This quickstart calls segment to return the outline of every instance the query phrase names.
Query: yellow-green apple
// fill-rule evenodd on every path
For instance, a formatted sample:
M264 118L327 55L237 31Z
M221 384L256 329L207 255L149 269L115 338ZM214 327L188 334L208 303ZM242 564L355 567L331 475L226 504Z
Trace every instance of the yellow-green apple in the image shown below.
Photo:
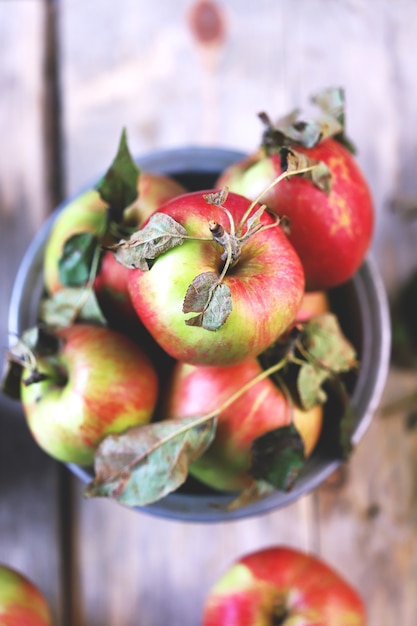
M357 591L340 574L321 559L311 554L284 546L270 546L241 557L234 562L208 593L203 607L202 626L366 626L366 610L362 599Z
M360 266L369 248L373 231L374 217L374 208L369 186L354 156L334 138L328 138L309 148L294 143L290 145L290 149L307 156L312 161L322 162L327 166L331 176L330 191L326 192L312 180L302 176L291 176L275 185L261 198L269 208L281 216L285 216L289 222L288 237L300 256L305 272L307 290L324 290L343 283L353 276ZM231 190L255 199L275 179L283 173L282 152L270 149L256 152L252 158L233 165L222 173L215 184L220 188L226 185Z
M272 430L294 423L300 434L304 445L304 456L309 457L321 432L322 420L322 407L318 405L305 412L292 404L271 378L264 378L249 388L237 399L219 413L214 441L204 453L190 465L189 472L204 483L216 489L229 491L242 490L249 486L252 480L250 473L251 459L251 447L254 440ZM196 366L180 362L175 364L167 390L165 413L167 417L188 417L206 414L218 408L242 387L261 373L263 369L257 359L252 359L233 366Z
M13 568L4 564L0 564L0 624L3 626L53 626L52 618L49 606L45 597L37 586L25 576Z
M23 369L21 381L21 398L28 426L37 443L50 455L64 462L88 465L92 463L95 449L102 438L109 433L121 432L133 425L148 423L152 418L158 396L159 381L154 367L146 352L127 336L104 326L85 324L76 324L54 331L58 340L56 352L36 355L36 376L32 377L34 367Z
M51 295L62 289L63 285L60 277L59 264L66 243L75 235L87 233L96 237L98 243L104 246L114 241L108 228L111 217L107 206L96 189L91 189L76 197L63 208L53 223L45 248L43 268L44 272L44 281L47 292ZM127 287L127 269L118 263L110 249L102 252L101 261L94 285L96 296L105 316L111 325L123 328L128 324L137 325L137 316L131 304ZM142 170L138 178L138 199L124 210L121 228L137 228L162 204L169 199L185 192L185 188L171 177Z
M165 351L175 359L195 364L230 365L257 356L289 326L298 311L304 292L304 273L299 257L278 224L276 218L244 197L233 193L223 194L222 203L213 202L211 192L198 191L184 194L166 203L151 218L125 245L130 255L129 262L132 269L129 276L129 290L133 304L143 324ZM142 268L144 259L131 258L139 241L141 254L146 254L142 243L162 231L166 219L175 224L181 243L153 257L149 267ZM162 234L161 240L171 236L171 225ZM246 212L252 207L249 218Z

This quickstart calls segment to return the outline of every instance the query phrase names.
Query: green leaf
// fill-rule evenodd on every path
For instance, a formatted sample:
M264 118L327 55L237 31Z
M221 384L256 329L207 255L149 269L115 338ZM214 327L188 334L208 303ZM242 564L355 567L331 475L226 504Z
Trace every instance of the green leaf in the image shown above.
M121 434L109 435L103 439L96 450L95 459L95 479L87 485L85 492L86 497L110 497L129 506L143 506L156 501L175 490L186 480L188 473L188 466L204 452L213 440L215 433L217 420L214 416L203 422L200 418L192 417L181 419L172 419L131 428Z
M122 131L117 154L110 167L96 187L102 199L111 209L113 222L122 222L124 209L131 205L138 198L138 179L140 174L140 170L133 159L128 147L126 129Z
M303 441L295 425L291 424L268 432L254 440L251 447L252 459L252 464L250 469L250 473L255 480L265 481L280 490L286 491L290 491L293 487L305 463L304 446Z
M357 360L356 351L354 347L344 334L340 326L337 316L332 313L328 312L312 318L305 323L302 341L303 345L308 351L311 356L324 367L336 373L344 372L349 370L357 365Z
M75 287L85 285L88 281L91 275L92 267L100 246L98 238L91 233L86 232L82 233L78 233L70 237L65 243L58 265L60 282L65 286L70 287Z
M163 213L153 213L146 225L136 232L132 234L128 241L122 240L112 248L116 258L121 264L131 269L139 268L143 271L149 270L150 266L148 262L153 260L165 252L183 243L187 233L186 229L179 223L170 216Z
M41 320L50 327L65 327L76 321L81 321L94 324L106 325L106 320L100 308L93 290L84 288L72 288L68 287L61 290L53 295L42 298L39 309L39 315Z
M232 302L231 293L229 287L223 283L219 283L219 279L216 273L212 272L204 272L196 277L188 288L184 299L183 308L183 313L198 313L198 315L187 319L185 323L190 326L197 326L212 331L217 331L226 321L232 310Z
M328 380L330 375L327 370L313 363L306 363L301 366L297 379L297 387L299 394L301 406L306 410L313 408L316 404L324 404L327 400L327 394L323 388L323 384Z
M326 313L312 318L306 323L300 340L302 348L308 357L305 363L301 365L297 380L297 388L299 393L301 405L307 410L316 404L325 402L327 396L323 389L324 382L332 380L338 375L357 367L357 357L355 348L344 335L337 318L333 313Z

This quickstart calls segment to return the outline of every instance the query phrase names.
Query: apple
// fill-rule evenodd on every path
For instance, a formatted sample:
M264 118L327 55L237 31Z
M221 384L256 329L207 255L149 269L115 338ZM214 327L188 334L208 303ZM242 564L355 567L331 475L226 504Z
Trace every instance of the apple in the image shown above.
M267 432L289 424L293 421L303 440L305 458L310 455L320 435L322 424L322 407L318 405L306 412L291 406L288 399L270 378L265 378L253 385L219 414L216 432L214 440L205 453L190 465L189 472L205 484L213 488L226 491L240 491L249 486L252 480L249 471L251 463L251 445L254 440ZM180 362L175 364L167 390L165 414L168 418L203 415L219 407L244 385L262 372L262 366L256 358L233 366L196 366Z
M359 268L369 248L373 231L374 217L373 202L368 184L354 157L343 145L333 138L328 138L309 148L293 143L290 148L312 160L326 163L331 175L331 188L328 194L309 179L302 176L292 176L273 186L262 198L271 210L288 219L289 223L288 237L299 255L303 264L307 290L325 290L343 283L352 277ZM247 159L225 170L217 180L216 187L228 186L231 190L254 199L275 179L283 172L280 152L274 150L257 152L251 159Z
M327 291L312 291L308 292L305 292L299 309L296 315L295 323L305 322L315 316L320 315L329 311L330 307L329 297Z
M76 234L89 233L96 236L103 245L112 241L108 234L108 208L96 189L90 189L76 197L64 207L53 223L45 248L43 267L44 273L44 281L47 292L51 295L63 288L59 273L59 261L63 253L65 242ZM127 269L115 261L112 251L108 250L103 252L99 270L94 285L96 296L105 316L111 325L122 328L127 324L134 326L138 322L136 314L131 304L127 286ZM185 192L185 188L169 176L145 171L141 171L138 180L138 199L123 212L123 227L138 227L162 204L169 199Z
M84 324L76 324L54 331L58 347L55 353L36 355L36 373L42 376L33 378L33 368L26 367L22 373L21 398L28 426L37 443L49 454L60 461L85 465L92 464L95 449L101 439L109 433L121 432L131 426L148 423L152 418L158 396L159 383L155 369L147 353L127 336L107 327Z
M25 576L13 568L4 564L0 564L0 624L3 626L52 626L53 623L48 603L46 599L39 589Z
M248 235L249 221L245 215L251 204L247 198L233 193L226 194L221 206L207 200L211 192L198 191L188 193L169 201L159 209L143 227L142 239L152 234L152 224L167 217L182 228L186 235L182 243L165 251L154 259L149 269L141 269L138 260L130 260L129 291L133 305L143 324L165 351L175 359L195 364L218 365L231 365L257 356L279 336L293 321L301 303L304 292L304 275L300 259L274 217L265 210L255 223L256 231ZM182 309L189 294L201 297L207 286L201 286L194 281L206 277L219 281L230 299L225 304L222 299L209 301L216 324L218 315L223 319L217 326L208 328L204 324L194 323L202 318L189 312L206 311L205 307ZM241 242L240 256L234 265L225 268L225 248L215 238L213 229L218 227L226 240L235 231ZM136 244L126 244L129 251ZM260 207L254 205L255 214Z
M217 582L207 595L203 608L202 626L366 626L366 612L362 598L352 586L324 561L313 555L285 546L270 546L238 558Z

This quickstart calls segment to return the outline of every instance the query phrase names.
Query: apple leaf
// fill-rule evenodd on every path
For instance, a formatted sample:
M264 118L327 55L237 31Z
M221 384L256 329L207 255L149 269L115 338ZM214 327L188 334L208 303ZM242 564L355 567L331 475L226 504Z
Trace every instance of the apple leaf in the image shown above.
M88 281L91 275L91 270L99 248L99 240L94 234L86 232L78 233L72 236L65 242L62 254L58 263L59 278L61 283L65 286L70 287L75 287L85 285Z
M306 148L312 148L321 141L342 132L343 127L338 118L329 111L322 108L320 115L315 119L300 119L298 109L292 112L276 122L272 123L268 115L264 112L259 114L261 121L265 124L266 128L263 135L263 145L269 155L282 146L286 146L297 144Z
M96 187L102 199L111 208L111 219L118 223L122 221L124 209L133 203L138 198L138 182L140 170L132 157L128 147L127 136L126 130L123 129L118 148L118 151L111 165L104 176L99 182Z
M260 480L257 481L253 480L248 487L247 487L232 500L227 506L227 510L236 510L253 503L271 494L276 491L275 487L266 481Z
M345 136L345 93L343 89L339 87L331 87L320 92L311 97L311 101L320 107L324 114L330 115L338 121L341 127L341 130L333 135L335 139L345 146L349 150L354 154L356 153L355 145Z
M98 446L95 456L95 478L88 484L84 493L88 497L110 497L129 506L143 506L156 501L178 488L187 478L189 465L205 451L214 438L217 421L215 417L203 421L197 417L178 419L172 419L131 428L120 434L107 435Z
M157 257L170 249L182 244L187 236L187 232L184 227L170 216L163 213L153 213L146 224L139 230L132 234L128 240L122 240L117 244L111 247L114 251L116 259L123 265L131 269L140 269L145 272L151 268L149 262L157 258Z
M311 97L311 101L315 104L319 106L321 110L339 121L340 124L343 128L344 122L345 96L344 90L339 87L332 87L323 90Z
M101 325L106 325L106 320L100 308L93 290L84 288L68 287L57 292L52 296L48 296L41 299L39 310L40 319L46 324L51 327L65 327L77 321L81 321Z
M332 183L332 177L331 172L327 165L324 162L312 159L305 154L296 151L286 147L282 147L280 150L280 164L283 171L284 172L292 173L304 168L313 167L310 171L305 172L299 175L310 180L318 188L327 194L330 194Z
M54 334L41 326L35 326L26 330L9 351L7 355L7 364L6 369L2 378L1 389L9 398L20 400L20 388L24 369L29 369L31 373L29 378L25 379L25 385L42 380L46 377L36 369L36 357L41 356L49 356L57 354L60 350L61 342Z
M322 387L326 381L334 379L337 375L348 371L357 366L357 358L355 349L342 332L337 317L332 313L326 313L310 319L305 325L301 338L301 347L307 358L300 368L297 379L297 387L301 404L306 409L311 408L318 403L326 402L326 394Z
M246 221L246 230L247 232L251 232L254 230L258 229L261 225L261 219L265 212L265 205L261 205Z
M187 319L185 323L190 326L197 326L212 331L217 331L226 321L232 310L232 301L230 289L226 284L219 282L219 278L215 272L204 272L196 277L188 288L183 303L183 313L197 313L199 314Z
M294 425L290 425L278 428L268 432L254 440L251 447L252 461L251 467L249 471L255 480L260 480L265 481L280 490L287 491L291 490L298 476L304 465L305 459L303 441L298 431Z

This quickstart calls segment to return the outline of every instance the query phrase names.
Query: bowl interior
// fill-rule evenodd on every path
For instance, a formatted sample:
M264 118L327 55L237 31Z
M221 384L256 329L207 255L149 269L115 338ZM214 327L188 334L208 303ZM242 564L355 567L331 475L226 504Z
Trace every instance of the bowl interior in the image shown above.
M384 387L389 365L390 347L390 324L388 304L384 286L374 261L369 255L360 269L351 280L329 292L332 309L336 314L346 336L356 348L360 362L359 373L347 381L355 416L354 445L360 440L368 426L377 407ZM335 470L341 461L331 406L326 406L324 424L318 444L293 489L287 493L277 491L263 499L236 510L229 510L225 508L235 495L214 491L190 477L180 489L157 502L138 509L158 516L192 522L213 522L224 521L261 514L286 505L314 489ZM230 164L244 157L243 153L231 150L211 148L189 147L155 152L136 159L142 169L171 175L191 191L212 188L219 173ZM38 306L43 287L42 263L45 244L54 219L72 198L59 206L45 223L29 246L18 269L12 293L9 311L9 329L11 340L36 323ZM92 470L69 464L70 470L84 482L89 482L93 476Z

